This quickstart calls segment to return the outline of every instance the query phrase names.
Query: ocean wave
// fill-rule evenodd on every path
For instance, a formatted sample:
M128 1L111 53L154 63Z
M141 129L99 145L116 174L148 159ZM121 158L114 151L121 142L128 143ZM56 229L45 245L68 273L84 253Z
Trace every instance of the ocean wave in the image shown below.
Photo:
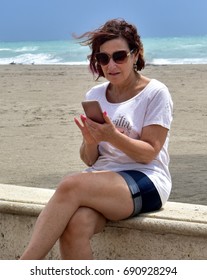
M40 48L38 46L34 46L28 47L25 46L25 47L18 48L12 51L19 53L17 52L31 52L36 51Z
M12 63L17 64L55 64L78 65L88 65L87 57L90 52L89 47L80 45L74 40L70 40L68 41L49 41L37 42L39 41L31 42L0 42L0 64L8 64ZM179 64L207 64L207 37L197 38L184 38L149 38L144 40L145 52L145 57L148 64L160 65Z
M6 52L19 53L34 52L38 50L40 48L37 46L33 46L29 47L23 47L14 49L12 48L0 48L0 52Z
M7 51L12 51L12 49L10 48L0 48L1 53L2 52Z
M207 64L207 57L205 58L184 58L180 59L176 58L170 58L166 59L164 58L160 58L152 59L152 60L148 62L148 64L159 65L173 65L180 64L178 65L187 64Z
M0 58L0 65L3 64L30 64L45 65L49 64L66 65L88 65L89 61L85 60L77 61L64 61L63 59L56 57L51 56L53 55L47 54L42 53L40 54L23 54L18 56L6 58ZM180 59L176 58L157 58L149 60L146 60L146 64L159 65L172 65L181 64L179 65L186 64L207 64L207 57L205 58L184 58Z
M24 54L17 56L13 57L1 58L0 60L0 64L38 64L58 64L61 60L62 59L55 58L51 55L42 53L36 54L26 53L28 54Z

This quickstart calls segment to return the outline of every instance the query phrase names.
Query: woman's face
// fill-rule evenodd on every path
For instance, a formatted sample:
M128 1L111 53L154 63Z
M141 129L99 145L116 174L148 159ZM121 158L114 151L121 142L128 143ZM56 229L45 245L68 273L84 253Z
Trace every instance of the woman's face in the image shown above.
M101 66L102 70L106 79L115 85L121 84L129 79L135 73L134 71L133 64L136 63L137 57L138 56L132 53L130 54L129 55L130 50L127 43L125 39L121 38L116 38L118 39L113 39L106 42L100 46L100 53L104 52L110 56L115 52L120 51L126 51L128 55L126 59L121 63L116 63L111 57L108 64L103 66L102 64Z

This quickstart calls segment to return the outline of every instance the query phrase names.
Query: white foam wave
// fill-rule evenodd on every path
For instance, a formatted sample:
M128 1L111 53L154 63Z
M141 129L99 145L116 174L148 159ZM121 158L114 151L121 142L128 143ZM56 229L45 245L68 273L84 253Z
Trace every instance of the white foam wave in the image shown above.
M34 54L28 53L30 54L23 54L15 57L5 58L1 58L0 60L0 64L9 64L13 63L18 64L56 64L60 62L60 60L51 56L52 55L42 53L38 54Z
M39 48L36 46L29 46L27 47L23 46L25 47L18 48L13 51L16 52L30 52L37 51Z
M0 48L0 51L12 51L12 49L8 48Z
M32 46L30 47L23 47L14 49L10 48L0 48L0 51L5 52L3 51L7 51L15 53L19 53L30 52L34 52L38 50L40 48L36 46Z
M150 64L157 65L161 65L182 64L207 64L207 57L205 58L184 58L180 59L176 58L167 59L161 58L155 59L151 59L153 60L148 63Z

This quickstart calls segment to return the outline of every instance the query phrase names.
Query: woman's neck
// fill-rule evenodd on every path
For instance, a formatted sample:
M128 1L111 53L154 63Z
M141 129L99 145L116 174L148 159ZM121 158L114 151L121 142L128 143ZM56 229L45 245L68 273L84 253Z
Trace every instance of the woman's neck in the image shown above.
M138 73L134 73L136 74L131 78L126 81L122 84L118 85L109 84L106 95L107 100L112 103L118 103L123 102L130 99L139 93L145 86L143 88L143 84L142 80L146 78L142 76Z

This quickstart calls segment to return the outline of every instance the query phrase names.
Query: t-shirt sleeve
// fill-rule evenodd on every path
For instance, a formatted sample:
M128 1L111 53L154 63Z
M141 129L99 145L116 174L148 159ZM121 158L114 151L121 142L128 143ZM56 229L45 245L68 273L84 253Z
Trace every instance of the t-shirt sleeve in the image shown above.
M170 129L171 121L172 123L173 109L173 104L170 93L169 92L167 88L168 87L163 87L159 89L158 89L149 102L147 108L144 121L144 126L153 125L160 125L168 129Z

